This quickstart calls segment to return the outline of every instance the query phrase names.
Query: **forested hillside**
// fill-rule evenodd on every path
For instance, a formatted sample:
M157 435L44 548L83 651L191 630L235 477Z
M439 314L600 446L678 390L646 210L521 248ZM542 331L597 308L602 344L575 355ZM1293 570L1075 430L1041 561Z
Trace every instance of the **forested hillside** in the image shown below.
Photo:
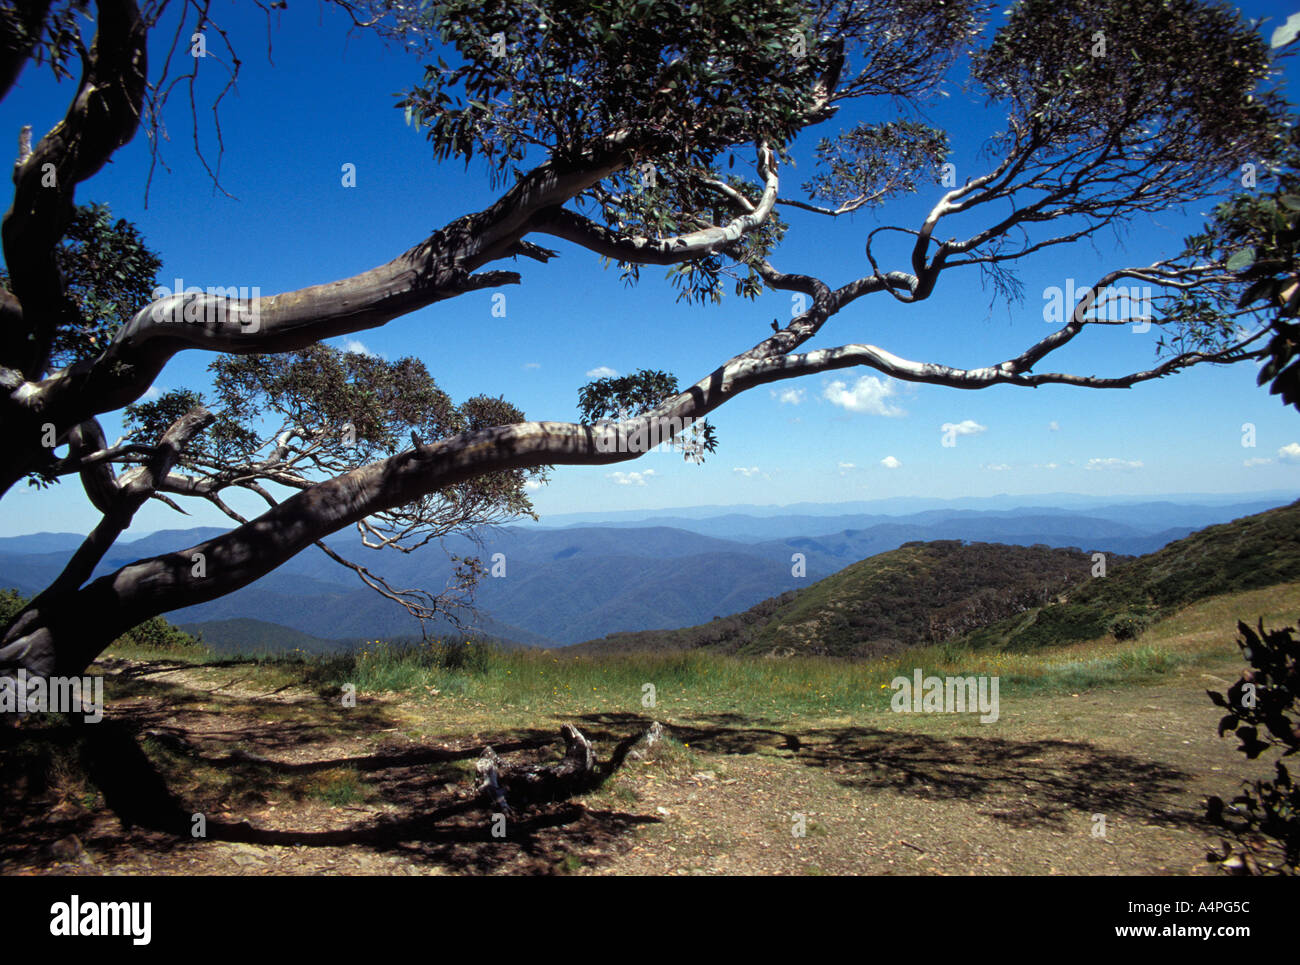
M1105 579L1090 580L1069 595L1068 599L1004 620L972 633L967 640L972 646L1027 650L1059 643L1095 639L1110 633L1122 639L1140 635L1147 627L1185 605L1212 596L1270 586L1300 579L1300 502L1225 524L1212 526L1149 554L1108 569Z
M953 541L913 542L854 564L807 588L772 597L740 613L679 630L615 634L567 648L567 653L584 654L705 648L728 653L791 655L869 656L920 644L963 638L971 646L1022 650L1113 635L1127 640L1186 604L1209 597L1300 580L1300 506L1299 502L1205 529L1140 558L1107 555L1105 575L1093 577L1093 556L1076 550Z
M680 630L618 634L570 647L566 652L585 654L646 650L687 650L701 647L731 653L866 656L955 637L970 629L1044 603L1089 576L1092 557L1078 550L954 541L916 542L860 561L806 589L770 598L742 613Z

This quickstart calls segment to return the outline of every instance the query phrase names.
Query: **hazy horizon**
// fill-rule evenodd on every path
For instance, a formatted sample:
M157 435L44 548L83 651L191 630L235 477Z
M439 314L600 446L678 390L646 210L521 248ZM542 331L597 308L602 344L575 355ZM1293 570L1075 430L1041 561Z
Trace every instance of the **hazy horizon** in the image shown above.
M505 526L555 527L618 521L652 520L660 516L698 519L734 515L759 517L789 515L830 517L863 513L901 517L931 509L952 508L966 504L991 504L972 508L1001 512L1024 508L1055 508L1074 511L1119 504L1164 502L1211 506L1277 500L1276 505L1284 505L1300 498L1300 491L1276 489L1268 490L1221 492L1107 493L1056 492L953 497L895 496L871 500L815 501L763 504L757 503L704 504L566 513L542 514L538 522L525 518L501 524ZM214 525L196 520L191 525L165 526L152 529L128 530L119 542L128 543L164 532L193 530ZM77 529L41 529L0 532L0 540L39 535L82 535Z

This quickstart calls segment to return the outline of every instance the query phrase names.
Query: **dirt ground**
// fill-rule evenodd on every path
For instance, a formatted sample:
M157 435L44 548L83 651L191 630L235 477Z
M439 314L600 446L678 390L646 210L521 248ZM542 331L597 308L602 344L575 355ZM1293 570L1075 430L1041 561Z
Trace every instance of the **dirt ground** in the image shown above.
M776 724L727 713L663 721L674 741L656 760L629 763L584 797L527 809L495 836L492 814L471 795L472 765L486 743L508 760L542 759L559 753L558 719L525 728L493 728L493 710L451 700L367 699L343 719L316 694L289 686L266 691L238 664L191 667L166 661L106 660L110 709L102 724L37 733L29 726L0 729L0 756L8 769L0 809L0 874L340 874L413 875L460 873L701 874L1049 874L1094 875L1210 874L1206 852L1218 839L1202 818L1207 794L1230 797L1246 774L1265 775L1214 733L1219 714L1205 696L1206 688L1223 689L1241 662L1229 656L1166 674L1157 684L1004 701L1000 721L983 726L974 716L877 713ZM594 741L601 757L648 726L649 716L603 713L567 717ZM33 741L59 759L37 767Z

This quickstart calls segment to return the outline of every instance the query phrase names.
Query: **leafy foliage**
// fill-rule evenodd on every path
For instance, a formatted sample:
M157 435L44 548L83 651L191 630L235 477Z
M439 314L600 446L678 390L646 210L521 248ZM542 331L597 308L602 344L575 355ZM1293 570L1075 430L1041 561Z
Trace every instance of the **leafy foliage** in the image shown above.
M79 205L55 255L65 283L66 316L55 332L50 371L99 355L133 314L151 301L161 263L159 256L147 247L137 227L124 219L113 220L107 204ZM8 274L0 268L0 286L8 287Z
M603 420L618 419L640 415L651 410L679 391L676 376L661 371L643 369L625 376L602 377L586 384L579 391L579 406L582 424L590 424Z
M710 171L696 171L685 177L655 175L651 183L642 182L618 195L600 191L601 216L613 220L621 233L659 239L669 235L726 224L739 212L726 207L731 201L710 185L714 182L723 183L755 206L759 200L752 185L739 178ZM730 245L668 268L667 277L678 291L677 301L699 304L721 302L725 279L733 279L736 296L753 299L763 292L763 282L756 268L779 244L789 227L774 208L764 222ZM630 284L640 280L640 265L620 261L619 266L624 280Z
M644 369L625 376L602 377L586 384L579 391L579 405L582 423L588 425L604 421L620 420L639 416L651 411L679 391L676 376L661 371ZM718 441L714 427L706 420L689 426L690 440L677 440L683 449L685 459L699 463L704 461L703 453L715 453Z
M873 95L910 98L929 93L963 45L976 33L983 2L912 0L859 2L784 0L609 0L594 3L572 0L456 0L431 5L424 16L409 20L415 35L433 29L455 53L454 64L439 57L427 67L424 82L399 96L408 123L425 128L436 160L483 158L495 183L502 183L538 150L562 168L598 159L610 160L610 174L578 196L577 204L617 233L662 239L727 222L737 214L719 182L752 199L752 185L722 174L722 160L734 165L737 150L766 142L780 157L799 131L833 111L824 81L850 72L835 92L836 99ZM763 286L751 266L779 240L785 228L776 217L725 254L750 270L734 271L714 252L668 272L686 300L701 302L719 300L725 278L734 278L737 294L752 298ZM628 282L639 278L637 265L620 265Z
M1240 621L1238 645L1251 668L1224 694L1206 691L1213 703L1228 711L1218 724L1219 737L1232 730L1240 743L1236 749L1253 761L1269 750L1281 751L1280 758L1300 753L1300 642L1293 627L1266 631L1261 620L1257 631ZM1233 833L1243 845L1241 854L1234 857L1231 848L1210 858L1242 871L1293 874L1300 870L1300 787L1293 780L1284 762L1275 760L1275 779L1244 782L1242 791L1227 807L1218 796L1208 799L1208 818ZM1273 853L1261 863L1254 856L1260 850Z
M0 588L0 626L5 626L22 611L29 601L14 588Z
M1300 167L1296 167L1300 149L1300 129L1292 129L1286 161L1277 171L1273 191L1265 195L1245 191L1216 208L1214 221L1203 232L1188 239L1188 251L1220 260L1228 271L1236 272L1240 294L1235 306L1238 310L1253 307L1269 315L1273 334L1267 347L1268 360L1257 375L1260 386L1271 383L1270 393L1281 397L1283 403L1300 409L1300 324L1295 321L1300 312Z
M937 168L948 154L949 140L946 133L919 123L906 121L892 121L883 123L862 123L832 139L822 139L816 149L818 163L825 169L804 185L804 190L812 197L840 204L859 198L870 198L872 203L880 203L893 194L915 191L919 174L928 170L937 174Z
M425 86L413 89L399 104L415 122L425 124L436 158L484 156L496 170L521 161L529 146L542 146L560 161L577 161L605 137L622 132L633 149L654 147L683 165L708 164L718 149L764 140L782 143L796 134L813 102L813 83L826 66L826 54L815 49L794 57L792 48L811 28L804 4L785 0L718 0L706 4L675 0L608 0L599 4L549 0L536 3L513 0L454 0L434 5L431 11L441 38L463 59L453 68L440 59L426 71Z
M423 445L458 433L524 421L524 413L504 399L478 395L458 405L438 386L420 360L410 357L391 361L318 343L290 354L221 356L209 366L214 376L214 423L198 436L181 456L181 465L206 479L227 485L238 479L270 479L292 485L331 477L410 448L413 434ZM410 505L379 516L408 535L438 536L454 530L533 513L524 482L545 479L546 466L534 469L498 471L449 486ZM130 439L152 444L174 420L206 400L191 390L177 388L154 400L126 407L126 424Z
M318 442L323 459L331 455L357 465L409 448L409 433L413 430L424 439L438 439L466 429L466 418L436 384L421 361L411 356L391 362L372 355L342 351L319 343L289 354L224 356L210 364L219 409L245 425L268 415L306 440ZM238 457L253 459L255 452L238 452Z
M48 65L56 79L72 77L67 65L77 52L80 36L76 21L77 14L84 14L89 5L88 0L59 0L55 4L17 3L0 6L0 58L7 62L25 56L38 66ZM47 6L49 11L44 17L40 17Z
M200 639L176 627L161 616L155 616L129 630L114 642L119 645L126 645L144 649L168 652L179 652L205 649Z
M989 143L994 153L1029 158L1019 182L1025 193L1015 216L1023 221L1084 219L1086 226L1058 236L1057 244L1093 235L1100 225L1121 226L1138 217L1223 194L1226 176L1235 175L1243 163L1271 164L1284 152L1288 135L1286 105L1276 88L1277 71L1258 29L1225 3L1188 0L1026 0L1015 5L989 47L974 58L973 76L992 101L1008 108L1008 128ZM1223 353L1238 342L1232 300L1211 266L1187 254L1164 265L1166 286L1156 294L1153 322L1161 327L1156 351ZM987 257L1013 258L1035 249L1033 244L1014 246L1006 234L995 234L986 241ZM1004 288L1006 266L989 280Z
M1227 169L1255 155L1255 147L1275 139L1282 102L1276 91L1261 89L1275 79L1267 44L1238 12L1224 4L1172 0L1023 0L1012 7L1007 22L975 64L974 76L994 100L1008 101L1015 119L1047 143L1063 148L1098 143L1124 130L1123 140L1140 154L1164 153L1205 168Z

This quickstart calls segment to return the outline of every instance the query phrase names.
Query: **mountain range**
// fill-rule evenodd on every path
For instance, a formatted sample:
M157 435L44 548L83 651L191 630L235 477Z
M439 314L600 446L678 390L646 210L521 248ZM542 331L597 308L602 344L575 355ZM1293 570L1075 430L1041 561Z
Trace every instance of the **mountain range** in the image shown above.
M808 586L859 561L914 542L948 540L1069 548L1135 556L1153 551L1196 530L1277 506L1282 500L1273 493L1195 503L1163 500L1075 503L1077 508L1054 506L927 506L905 514L882 513L880 504L736 508L714 515L678 510L638 520L623 518L558 526L511 525L484 532L481 546L460 535L409 554L379 553L362 547L353 532L336 534L326 542L401 586L420 586L435 591L446 585L454 568L447 555L477 555L489 566L496 561L504 576L483 578L477 594L478 633L529 646L557 647L621 632L689 627L742 611L772 597ZM240 632L273 642L277 625L304 634L286 648L319 641L310 648L358 640L418 634L420 626L404 610L360 584L352 572L310 548L255 583L225 597L167 614L172 622L222 638ZM31 595L53 580L81 539L79 533L41 533L0 539L0 584ZM186 548L225 530L202 527L158 532L115 546L96 571L98 575L145 556ZM455 629L445 624L431 629L442 634Z
M566 656L597 656L614 653L702 650L768 656L870 657L914 646L959 640L974 648L1019 651L1114 636L1118 639L1138 638L1147 627L1181 607L1212 596L1300 581L1300 506L1300 502L1201 530L1142 557L1108 557L1103 562L1076 550L953 541L914 543L862 560L809 587L765 600L741 613L687 628L612 634L566 648Z

